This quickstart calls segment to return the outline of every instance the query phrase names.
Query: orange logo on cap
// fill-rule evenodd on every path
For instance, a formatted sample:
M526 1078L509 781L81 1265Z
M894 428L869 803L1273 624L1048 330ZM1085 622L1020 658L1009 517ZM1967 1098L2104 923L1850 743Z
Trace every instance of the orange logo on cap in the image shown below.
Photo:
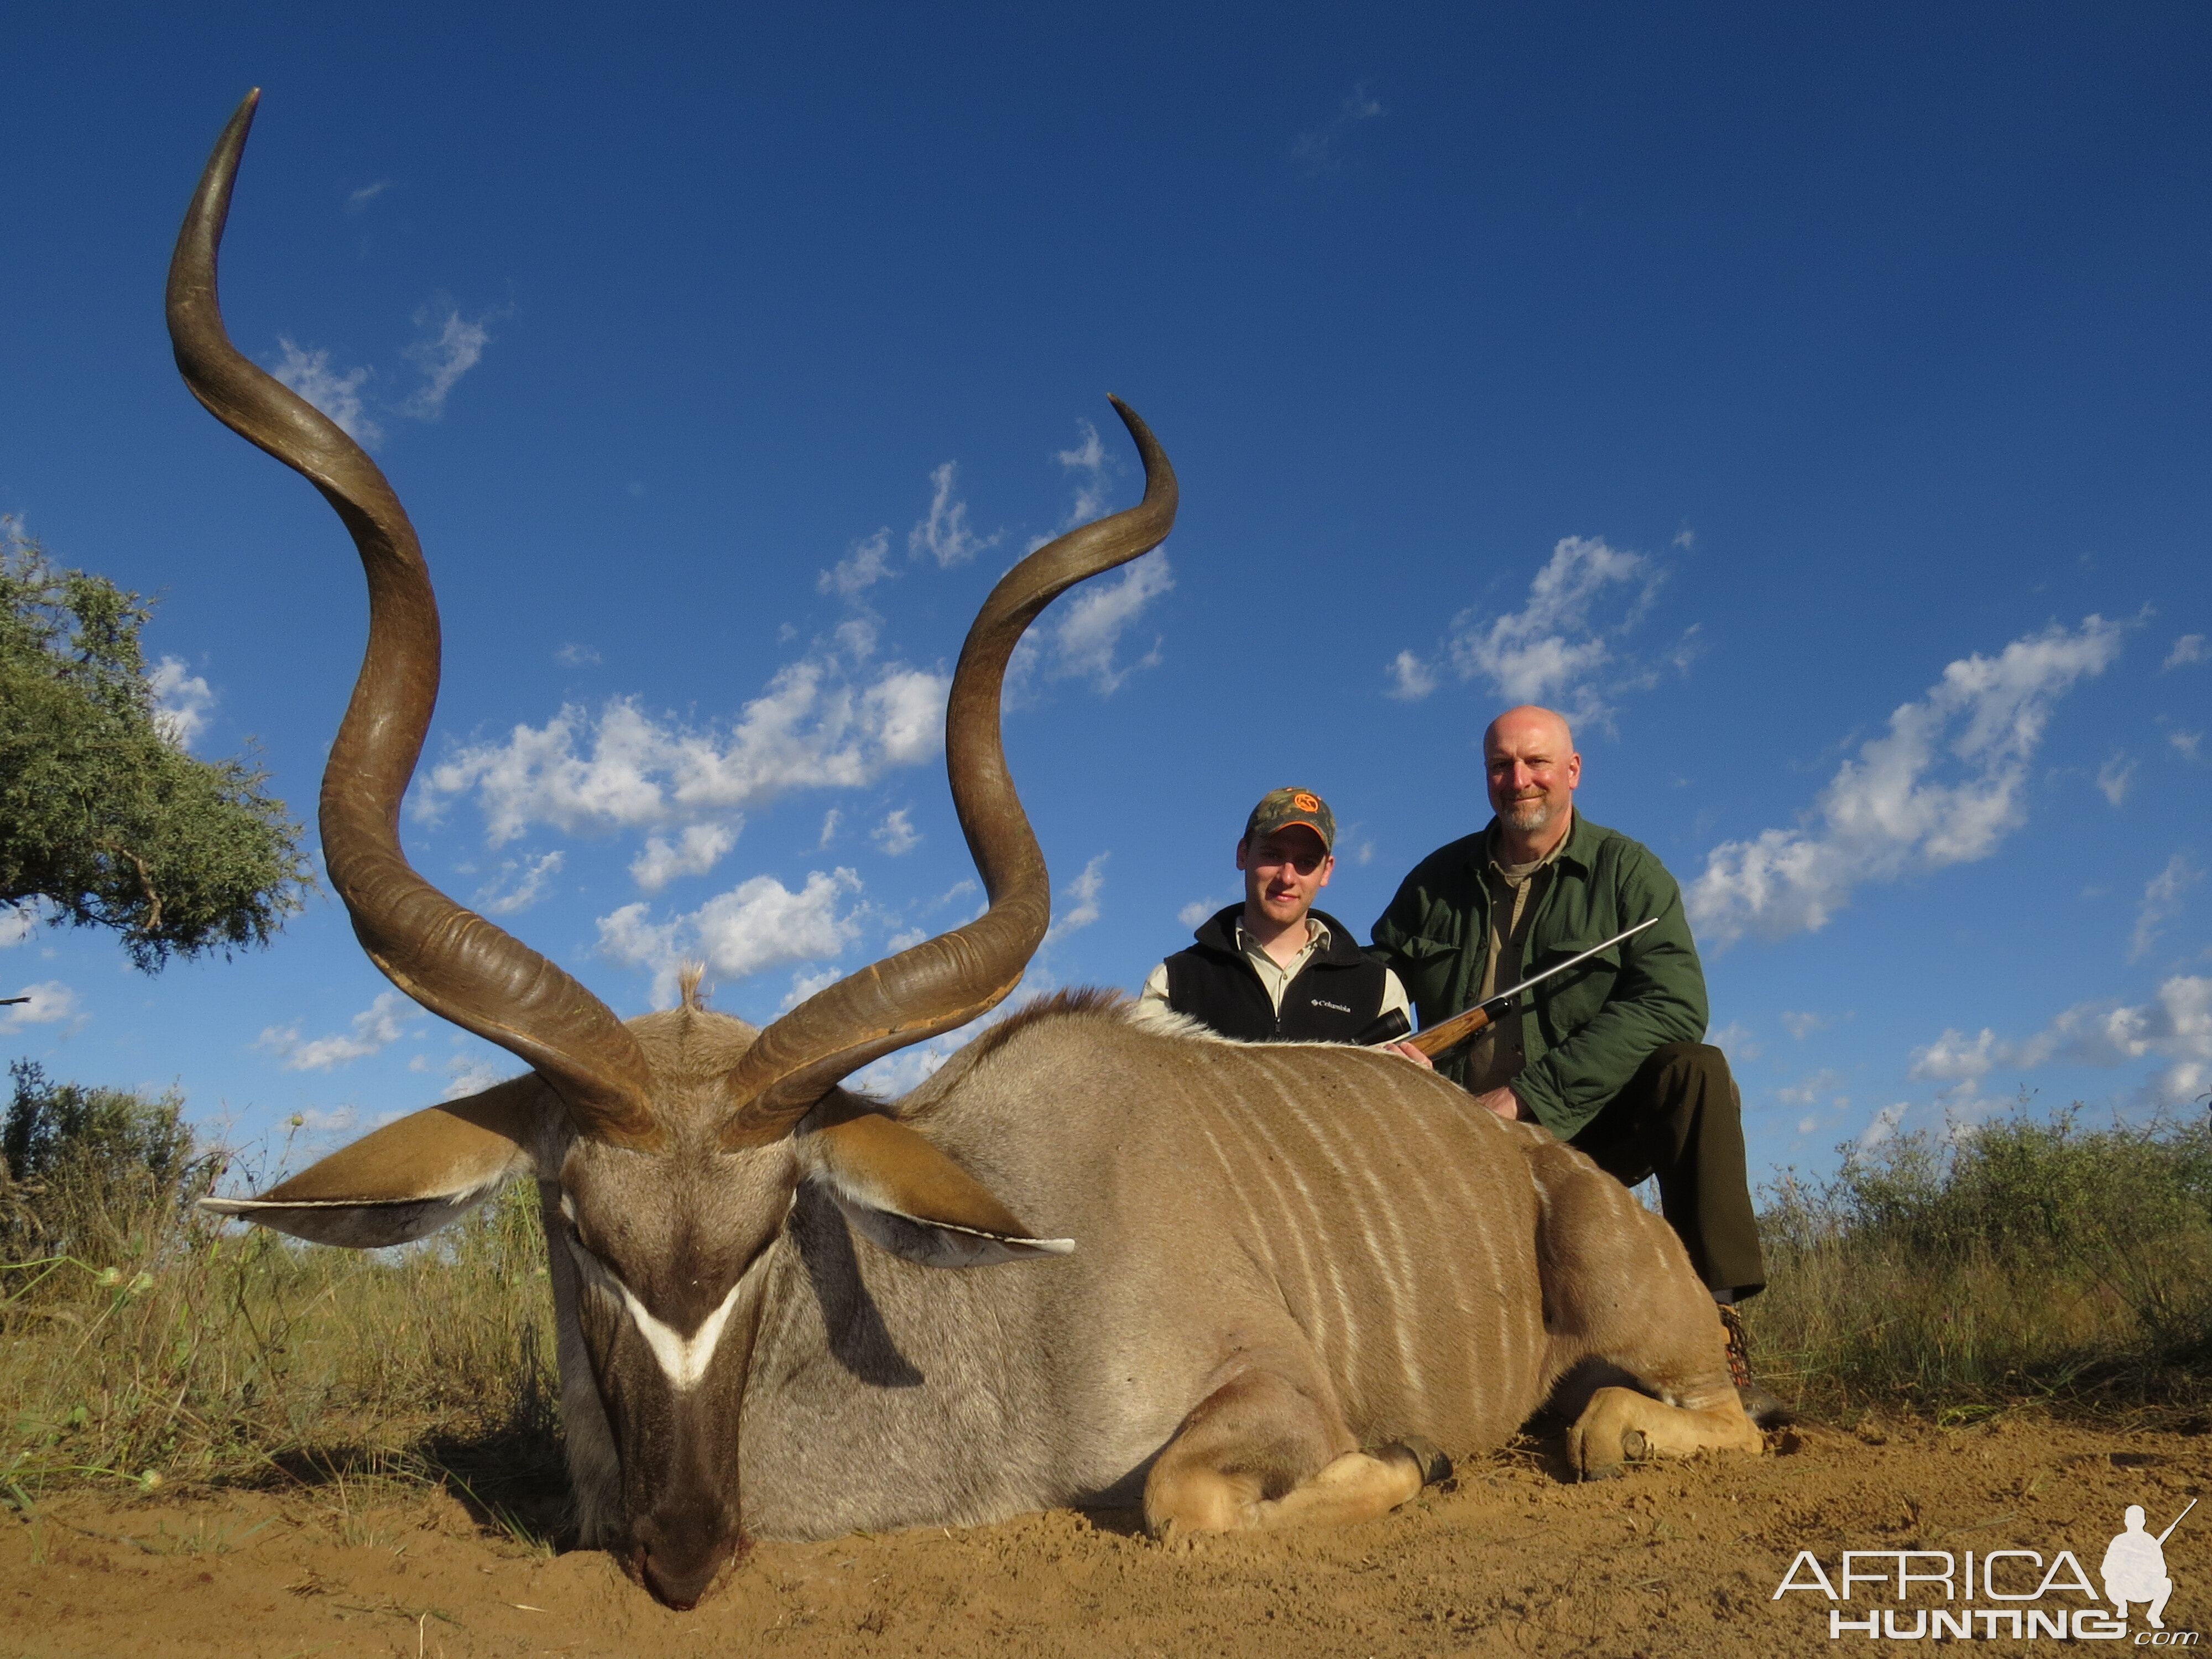
M1308 793L1299 792L1292 796L1292 804L1296 809L1304 812L1314 813L1322 811L1322 804L1318 798Z

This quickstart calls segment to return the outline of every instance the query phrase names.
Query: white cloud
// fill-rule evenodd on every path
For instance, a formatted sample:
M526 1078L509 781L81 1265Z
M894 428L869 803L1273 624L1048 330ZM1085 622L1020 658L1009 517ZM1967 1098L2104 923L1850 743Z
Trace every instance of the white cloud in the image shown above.
M1014 992L994 1009L965 1026L882 1057L854 1074L847 1085L881 1097L896 1098L920 1085L950 1058L990 1026L1021 1008L1030 997L1052 988L1053 975L1034 961ZM1079 875L1060 890L1059 899L1073 902L1048 932L1045 945L1099 920L1103 866L1109 854L1102 854L1091 860ZM936 909L976 893L974 881L961 881L927 908ZM893 951L919 942L925 936L915 929L888 941Z
M1896 709L1885 735L1869 741L1838 769L1804 824L1717 846L1688 893L1689 906L1701 937L1722 947L1753 931L1772 939L1821 927L1861 883L1887 881L1984 858L2025 820L2027 770L2057 701L2081 677L2102 672L2120 650L2122 627L2092 615L2077 631L2057 626L2013 641L1995 659L1975 655L1953 662L1925 697ZM1930 776L1948 754L1963 775L1952 783Z
M499 1081L505 1073L500 1062L483 1054L465 1053L450 1056L441 1067L448 1078L439 1096L441 1102L453 1102L480 1092ZM434 1065L428 1056L418 1054L409 1061L409 1071L428 1073Z
M1413 702L1422 700L1433 693L1438 684L1433 667L1410 650L1401 650L1388 669L1392 683L1386 694L1397 700Z
M1909 1108L1909 1103L1898 1103L1877 1110L1868 1127L1858 1138L1858 1145L1862 1150L1869 1150L1892 1137Z
M1834 1091L1844 1080L1842 1073L1831 1069L1820 1071L1797 1085L1778 1088L1776 1091L1776 1099L1786 1105L1805 1106L1813 1104L1819 1096Z
M2136 769L2136 763L2128 758L2124 752L2116 752L2099 770L2095 782L2115 809L2122 806Z
M1576 721L1605 721L1611 714L1606 698L1619 690L1648 686L1656 679L1651 671L1616 665L1615 644L1641 621L1663 574L1646 556L1613 550L1601 538L1562 538L1532 582L1522 608L1486 617L1470 609L1455 617L1443 650L1461 682L1483 680L1508 704L1539 702L1559 708ZM1428 696L1437 685L1437 671L1417 653L1402 650L1390 665L1392 696L1410 702ZM1664 659L1683 670L1696 653L1692 629Z
M2169 744L2186 760L2194 761L2198 759L2203 732L2176 730L2168 734Z
M327 1069L379 1053L404 1035L407 1024L421 1013L417 1006L397 989L378 994L369 1008L353 1017L351 1035L331 1035L302 1042L298 1025L265 1028L253 1046L276 1054L284 1069L296 1071Z
M1158 664L1161 639L1156 635L1152 648L1136 662L1122 665L1116 660L1122 633L1137 621L1151 601L1174 589L1173 574L1164 552L1155 550L1124 567L1118 578L1085 584L1067 601L1065 615L1046 631L1045 654L1051 678L1087 678L1101 694L1111 695L1133 672Z
M0 902L0 949L6 949L22 943L30 938L36 930L41 918L40 900L33 899L20 904Z
M2204 871L2194 865L2184 853L2175 853L2161 872L2147 884L2131 937L2129 961L2138 961L2149 951L2162 926L2179 914L2184 906L2182 895L2203 878Z
M380 179L349 192L345 210L349 214L357 214L362 211L377 198L392 186L390 179Z
M178 749L189 750L206 727L208 713L216 697L204 678L190 674L183 659L165 654L147 678L155 702L155 725L162 736Z
M2207 636L2201 634L2180 635L2161 665L2161 671L2212 660L2212 652L2207 651Z
M599 665L602 660L600 653L590 647L573 642L562 644L554 653L556 661L564 666L579 667Z
M1079 874L1061 889L1058 896L1064 902L1073 901L1049 927L1043 943L1048 945L1067 934L1094 924L1102 914L1099 898L1103 886L1103 868L1111 854L1104 852L1091 858Z
M712 899L695 911L655 923L645 902L629 904L599 920L599 951L613 960L653 969L656 1001L672 1002L677 971L686 960L703 960L716 979L727 981L784 964L834 958L858 937L865 907L841 910L840 900L861 890L860 878L850 868L840 867L831 872L811 872L800 890L794 893L773 877L757 876Z
M1705 1042L1735 1056L1740 1064L1759 1059L1763 1053L1763 1048L1749 1029L1738 1021L1731 1021L1729 1024L1708 1035Z
M545 882L562 869L565 854L557 849L534 860L511 860L501 863L498 878L478 892L476 899L488 915L515 915L532 907L543 896ZM503 892L500 889L512 878L514 884Z
M1060 528L1064 531L1091 521L1102 514L1107 504L1113 465L1097 428L1089 419L1078 418L1079 442L1073 448L1054 452L1061 467L1076 475L1075 492L1068 512Z
M879 1098L896 1099L919 1086L949 1059L1015 1005L1011 996L1006 1002L976 1022L882 1057L854 1073L845 1086Z
M373 447L383 441L383 429L368 413L362 390L374 374L369 368L359 367L341 374L331 369L328 350L304 350L288 337L279 337L280 361L269 369L272 376L323 413L364 447Z
M953 496L957 471L957 462L948 460L932 471L933 499L928 512L908 532L909 556L918 558L927 554L942 568L969 562L979 552L997 544L1003 532L995 532L988 538L978 538L969 525L967 505Z
M1813 1033L1826 1029L1832 1022L1829 1018L1814 1012L1795 1012L1784 1011L1778 1017L1794 1039L1802 1041Z
M787 1012L846 976L838 967L833 965L818 970L800 969L793 974L790 988L780 1003L779 1012Z
M2166 979L2151 1002L2129 1006L2111 1000L2080 1003L2057 1016L2044 1030L2021 1042L2003 1041L1987 1027L1971 1038L1954 1029L1913 1054L1911 1075L1921 1079L1958 1083L1966 1093L1993 1069L2027 1071L2052 1063L2109 1067L2155 1057L2170 1062L2146 1084L2145 1094L2163 1104L2191 1100L2212 1086L2212 978L2177 975Z
M922 836L909 823L909 808L891 811L871 833L871 837L886 855L895 857L902 855L919 844Z
M304 1133L311 1144L325 1138L351 1132L360 1121L360 1109L356 1104L346 1104L332 1109L305 1109L293 1115L288 1122L294 1130Z
M1590 614L1595 602L1609 589L1626 584L1638 594L1630 615L1637 614L1653 582L1650 562L1640 555L1613 550L1601 538L1570 538L1556 543L1553 556L1531 583L1528 604L1519 611L1501 614L1484 626L1474 623L1471 611L1455 622L1451 651L1463 679L1481 676L1509 702L1558 702L1577 705L1574 711L1582 719L1598 710L1589 676L1610 659L1605 629L1591 627Z
M441 416L446 399L457 382L478 362L491 338L483 319L467 320L450 303L434 302L418 310L413 319L416 328L426 331L403 353L422 376L422 382L401 405L401 412L418 420L434 422Z
M825 813L817 848L817 851L826 849L831 843L838 831L843 815L840 809L831 808Z
M434 816L446 798L474 792L495 846L541 824L569 833L665 827L726 817L798 788L863 787L887 769L925 761L939 750L947 677L893 664L860 684L827 657L814 656L783 668L728 729L653 717L627 696L611 699L596 715L570 704L542 726L517 726L505 741L464 746L429 771L417 809Z
M1994 1030L1986 1027L1972 1040L1955 1029L1947 1029L1936 1042L1913 1052L1909 1075L1922 1080L1954 1083L1978 1081L1998 1063Z
M1209 899L1198 899L1185 904L1177 912L1177 920L1186 928L1194 929L1228 902L1226 899L1218 902Z
M1371 94L1369 82L1363 80L1356 83L1330 119L1321 127L1298 135L1291 148L1291 155L1313 178L1341 171L1341 149L1346 137L1359 124L1383 116L1387 111Z
M895 955L924 941L931 936L927 929L916 927L902 930L889 936L885 941L885 951L887 955Z
M59 981L17 987L9 995L28 998L27 1001L0 1009L0 1030L16 1030L33 1025L52 1024L71 1018L79 1012L79 1003L75 990Z
M887 526L852 545L848 556L817 575L817 591L825 593L834 592L848 600L854 599L878 581L896 576L898 573L890 566L888 554L890 532Z
M736 845L743 823L742 817L732 821L686 825L674 842L659 836L649 837L643 851L629 866L629 873L641 890L656 893L675 878L707 873Z

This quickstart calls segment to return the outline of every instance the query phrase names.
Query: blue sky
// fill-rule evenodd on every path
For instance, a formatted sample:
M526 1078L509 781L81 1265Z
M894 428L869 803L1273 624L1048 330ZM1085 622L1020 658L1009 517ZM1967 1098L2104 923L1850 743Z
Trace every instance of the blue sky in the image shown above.
M652 1006L682 957L708 958L719 1006L755 1020L976 903L939 768L938 700L966 622L996 574L1037 537L1134 498L1136 470L1103 394L1128 398L1176 459L1185 507L1166 549L1047 614L1008 715L1009 747L1060 894L1032 985L1136 984L1201 912L1236 895L1231 850L1251 801L1283 782L1321 790L1347 829L1328 907L1364 933L1408 866L1484 819L1476 739L1491 712L1528 696L1578 715L1588 814L1651 845L1692 895L1720 1031L1742 1079L1754 1166L1829 1167L1838 1143L2033 1103L2140 1113L2212 1092L2212 423L2211 17L2194 5L2065 7L666 7L51 8L13 18L0 505L58 557L162 598L147 641L200 753L258 742L280 793L306 813L363 635L358 566L320 499L201 412L175 380L159 316L168 247L208 145L246 87L266 88L226 244L224 301L237 341L367 436L421 530L446 612L446 688L405 830L424 872L569 967L624 1014ZM514 1069L392 993L322 897L265 953L139 976L103 936L5 929L3 1046L86 1081L181 1087L195 1115L251 1138L298 1112L326 1137Z

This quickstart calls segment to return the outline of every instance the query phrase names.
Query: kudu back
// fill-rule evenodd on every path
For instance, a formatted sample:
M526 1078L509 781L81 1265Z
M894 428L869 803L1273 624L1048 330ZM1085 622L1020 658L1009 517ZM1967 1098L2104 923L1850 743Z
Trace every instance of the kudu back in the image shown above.
M1729 1384L1718 1320L1672 1232L1607 1176L1536 1127L1500 1121L1455 1086L1394 1056L1318 1045L1237 1044L1098 992L1049 998L987 1030L904 1100L884 1104L840 1086L870 1060L975 1020L1016 986L1049 920L1049 878L1006 767L998 719L1005 667L1024 630L1059 592L1159 544L1178 499L1168 459L1141 419L1115 400L1146 472L1143 501L1038 549L998 583L967 635L947 701L950 790L990 902L983 916L838 981L760 1030L703 1007L690 979L678 1007L624 1023L562 970L421 878L398 844L397 816L434 705L441 651L434 595L412 528L381 471L340 429L232 348L216 301L216 252L256 100L249 96L220 138L187 215L169 275L168 319L181 374L211 413L316 484L350 532L368 581L369 647L324 776L319 822L329 874L372 961L422 1006L514 1053L524 1075L380 1128L260 1196L208 1206L313 1241L366 1248L422 1238L516 1178L538 1182L556 1305L564 1428L583 1541L617 1549L662 1601L691 1607L751 1536L801 1538L926 1523L978 1523L1049 1505L1140 1504L1155 1533L1352 1520L1387 1512L1441 1468L1434 1443L1473 1449L1500 1441L1574 1368L1597 1360L1639 1386L1598 1388L1570 1432L1570 1458L1585 1475L1616 1470L1628 1446L1662 1454L1760 1445Z

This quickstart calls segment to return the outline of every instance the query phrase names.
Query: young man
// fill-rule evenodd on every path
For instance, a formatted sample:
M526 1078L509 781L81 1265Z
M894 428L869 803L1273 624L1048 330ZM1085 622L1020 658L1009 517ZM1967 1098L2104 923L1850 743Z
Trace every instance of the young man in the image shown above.
M1408 1012L1408 998L1395 974L1362 951L1345 925L1312 906L1333 872L1335 826L1330 808L1312 792L1286 787L1272 791L1253 809L1236 851L1236 864L1244 876L1245 898L1211 917L1195 931L1195 945L1165 959L1148 977L1141 995L1192 1017L1226 1036L1249 1041L1378 1042L1385 1015Z
M1488 795L1496 814L1486 828L1434 852L1409 874L1372 933L1376 951L1404 978L1428 1027L1570 956L1652 917L1658 923L1589 963L1547 981L1437 1067L1501 1117L1535 1121L1629 1186L1657 1175L1663 1212L1720 1307L1736 1381L1753 1415L1773 1414L1782 1403L1753 1382L1736 1304L1764 1288L1765 1273L1747 1175L1739 1094L1722 1052L1703 1042L1709 1013L1705 982L1677 884L1647 848L1579 817L1571 800L1583 769L1566 720L1549 709L1522 706L1498 716L1483 738Z

